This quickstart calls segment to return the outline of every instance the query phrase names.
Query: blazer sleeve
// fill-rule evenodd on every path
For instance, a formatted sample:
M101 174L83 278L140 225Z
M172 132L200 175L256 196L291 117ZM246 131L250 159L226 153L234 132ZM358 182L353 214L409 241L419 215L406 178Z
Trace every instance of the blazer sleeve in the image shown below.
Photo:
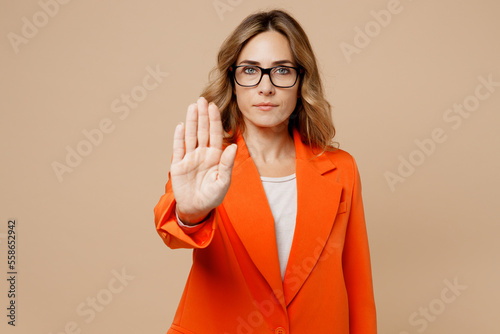
M344 277L348 296L350 332L352 334L377 334L377 329L376 312L373 289L370 257L367 233L362 199L360 178L356 163L353 157L353 183L351 204L346 233L343 255L343 263Z
M185 228L181 228L178 223L175 211L176 204L173 192L169 172L169 179L165 187L165 194L163 194L154 209L155 221L156 230L167 246L173 249L180 248L204 248L208 246L213 238L216 227L215 211L214 210L200 228L196 228L191 231Z

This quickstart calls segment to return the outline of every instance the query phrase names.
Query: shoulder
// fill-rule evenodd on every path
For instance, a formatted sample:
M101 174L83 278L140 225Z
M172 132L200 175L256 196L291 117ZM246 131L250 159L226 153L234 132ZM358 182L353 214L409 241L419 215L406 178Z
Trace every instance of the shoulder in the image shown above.
M333 151L326 151L323 153L337 168L342 169L351 169L356 168L356 163L354 158L351 154L344 150L340 149L336 149Z
M325 156L335 167L331 176L337 180L345 184L349 187L354 187L355 183L360 183L360 177L357 164L355 159L353 155L344 150L340 149L337 149L333 151L326 151L323 153Z

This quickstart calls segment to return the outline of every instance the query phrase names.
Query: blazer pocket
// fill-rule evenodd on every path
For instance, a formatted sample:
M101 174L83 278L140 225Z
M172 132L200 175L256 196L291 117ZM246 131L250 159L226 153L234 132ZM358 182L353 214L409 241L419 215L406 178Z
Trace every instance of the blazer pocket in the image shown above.
M337 214L341 214L346 212L347 210L347 206L346 201L344 201L340 203L338 209Z

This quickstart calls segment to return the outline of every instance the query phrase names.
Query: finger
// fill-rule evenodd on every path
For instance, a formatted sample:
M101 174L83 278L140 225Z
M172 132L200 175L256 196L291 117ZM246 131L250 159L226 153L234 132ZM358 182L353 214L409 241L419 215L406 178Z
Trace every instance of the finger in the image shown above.
M214 103L210 103L208 109L210 124L210 147L216 148L218 149L222 149L223 139L223 129L219 109Z
M208 107L208 103L206 99L202 97L200 97L197 102L198 108L198 126L197 130L198 138L198 147L207 147L208 143L209 135L209 124Z
M184 156L185 152L184 147L184 139L185 133L184 124L180 123L176 126L174 134L173 150L173 153L172 164L174 164L181 161Z
M185 141L186 153L192 152L196 148L197 138L197 131L198 115L197 104L191 104L188 108L186 117L185 134Z
M234 164L236 154L237 150L237 144L231 144L225 149L221 156L221 159L219 165L219 172L218 179L222 182L226 184L230 183L231 175Z

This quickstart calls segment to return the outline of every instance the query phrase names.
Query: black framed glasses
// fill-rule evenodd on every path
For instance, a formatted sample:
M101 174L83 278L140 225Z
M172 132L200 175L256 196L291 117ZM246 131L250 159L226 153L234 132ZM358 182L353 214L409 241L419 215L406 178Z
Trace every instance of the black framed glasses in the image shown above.
M271 82L275 87L282 88L292 88L296 83L301 70L300 68L288 66L277 66L269 68L264 68L254 65L240 65L230 68L233 72L234 78L237 84L243 87L255 87L260 83L264 74L268 74Z

